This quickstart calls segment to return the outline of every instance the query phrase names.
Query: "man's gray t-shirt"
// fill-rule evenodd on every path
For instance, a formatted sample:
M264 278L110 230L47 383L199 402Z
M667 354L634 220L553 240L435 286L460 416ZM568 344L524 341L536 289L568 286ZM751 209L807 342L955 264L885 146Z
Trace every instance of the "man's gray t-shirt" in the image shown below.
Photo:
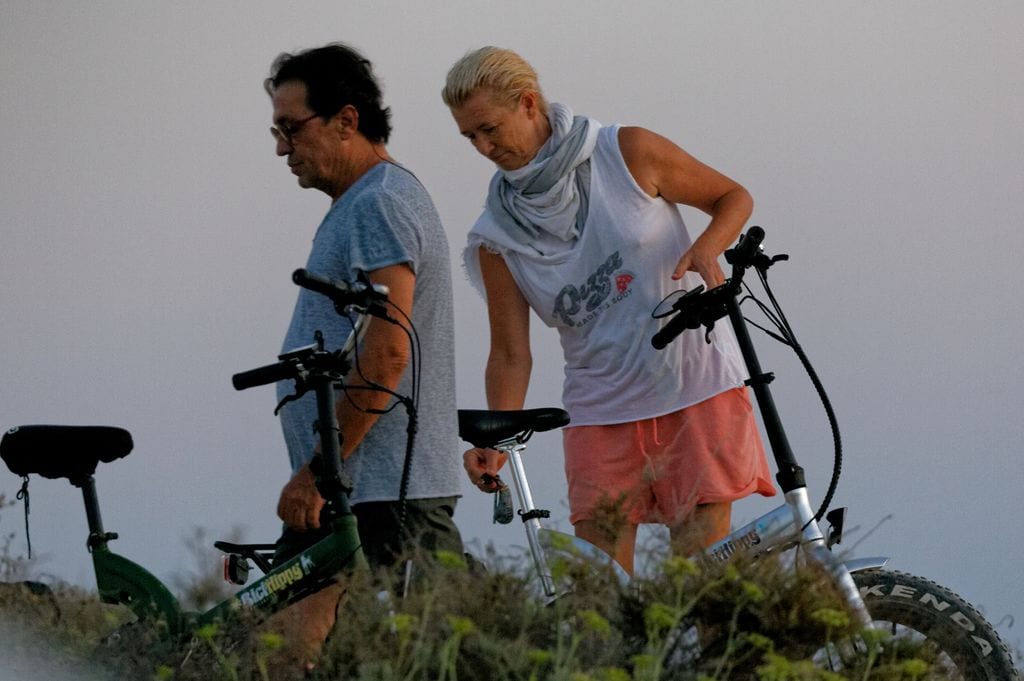
M381 162L368 171L333 204L317 231L306 267L310 273L336 280L355 281L359 272L368 272L406 262L415 273L413 324L419 337L420 401L407 499L458 496L461 480L454 379L453 305L448 243L436 209L425 189L409 171L390 162ZM351 503L398 500L406 447L407 411L400 405L381 416L345 464L354 484ZM322 330L328 350L343 346L352 324L336 312L328 297L301 288L283 346L284 352L313 343L315 331ZM313 425L316 418L315 396L311 393L283 407L280 420L294 473L311 459L315 440ZM411 362L402 376L396 393L412 396ZM278 399L292 393L294 383L288 381L277 383ZM403 318L391 309L390 315L399 321ZM388 323L375 317L370 324Z

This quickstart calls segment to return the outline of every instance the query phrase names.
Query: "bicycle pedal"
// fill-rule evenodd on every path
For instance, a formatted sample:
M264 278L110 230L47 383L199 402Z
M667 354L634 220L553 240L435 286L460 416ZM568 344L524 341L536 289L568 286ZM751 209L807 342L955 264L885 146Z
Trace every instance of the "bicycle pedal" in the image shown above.
M229 554L224 557L224 580L230 583L241 586L247 583L250 565L246 557L238 554Z

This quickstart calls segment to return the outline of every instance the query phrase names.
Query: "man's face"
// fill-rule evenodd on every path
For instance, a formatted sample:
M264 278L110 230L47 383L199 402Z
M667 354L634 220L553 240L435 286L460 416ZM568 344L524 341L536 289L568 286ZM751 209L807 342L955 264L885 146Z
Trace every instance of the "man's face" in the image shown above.
M532 100L527 102L524 96L514 107L500 101L487 90L478 90L460 106L451 108L451 112L461 134L471 142L478 152L492 161L500 168L507 171L523 167L535 156L542 142L538 142L533 120L537 112Z
M325 121L314 113L306 104L307 89L304 83L289 80L276 88L271 96L273 109L273 122L278 131L275 135L277 155L286 157L288 165L301 187L319 189L335 198L334 193L344 154L343 144L334 117Z

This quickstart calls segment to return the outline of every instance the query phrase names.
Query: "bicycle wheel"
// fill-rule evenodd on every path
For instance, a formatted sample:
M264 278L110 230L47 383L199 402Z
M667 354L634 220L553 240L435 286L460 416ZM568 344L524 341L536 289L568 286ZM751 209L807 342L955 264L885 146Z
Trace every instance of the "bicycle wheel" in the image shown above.
M853 573L853 578L875 623L896 639L922 643L934 656L933 664L942 678L970 681L1012 681L1018 679L1010 651L993 628L975 608L955 593L927 579L898 571L873 569Z

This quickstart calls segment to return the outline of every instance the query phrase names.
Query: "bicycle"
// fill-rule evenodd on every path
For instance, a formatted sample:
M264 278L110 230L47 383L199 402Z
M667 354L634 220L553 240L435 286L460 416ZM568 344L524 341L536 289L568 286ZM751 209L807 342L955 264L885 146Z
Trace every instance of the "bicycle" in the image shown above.
M924 639L935 648L946 676L971 681L1006 681L1018 678L1008 649L991 625L972 605L952 591L925 578L885 568L888 557L840 558L831 549L842 540L846 509L840 507L825 514L838 481L839 441L834 415L820 385L767 284L767 269L789 256L767 257L761 246L765 231L753 226L725 256L733 271L724 284L706 291L701 286L677 297L668 311L655 317L672 317L651 339L655 348L662 349L683 331L704 328L709 335L718 320L727 317L734 331L750 377L746 384L753 390L776 465L785 503L734 531L705 550L702 560L725 561L738 552L754 557L799 549L831 579L858 624L864 629L883 629L898 637ZM836 464L831 485L818 511L812 509L804 474L791 449L768 385L775 376L762 370L739 304L748 298L755 300L779 329L779 338L796 350L824 402L836 441ZM551 602L563 595L555 584L547 557L552 548L571 546L584 556L604 556L600 550L581 539L543 527L542 521L550 513L534 504L522 458L529 436L569 424L568 413L558 408L515 411L461 410L459 416L460 436L475 447L496 449L508 457L518 508L543 596ZM773 304L774 313L748 293L742 300L745 271L754 268ZM841 666L851 647L825 649L818 658L823 666ZM505 508L499 521L508 523L513 513ZM823 532L819 523L824 516L830 528ZM496 510L512 502L496 500ZM619 568L619 580L628 579Z
M246 584L251 561L265 574L205 612L187 612L166 586L145 567L111 550L110 544L118 535L104 529L94 476L99 463L109 463L128 456L134 447L129 431L113 426L31 425L10 428L0 441L0 455L10 470L24 479L23 492L27 491L28 476L35 474L49 479L65 479L82 491L88 526L87 549L91 555L101 603L127 606L139 621L155 623L165 641L183 643L202 627L235 619L244 614L262 619L320 590L336 580L339 574L350 574L366 566L356 522L348 500L351 487L343 474L335 406L336 387L350 370L358 345L372 316L387 318L387 287L362 283L331 282L300 269L292 274L295 284L330 297L339 313L354 316L353 327L343 347L334 351L325 350L323 335L318 331L312 344L280 355L277 362L233 375L232 384L238 391L289 379L295 383L295 393L287 401L313 391L317 400L317 426L323 451L311 467L321 496L327 501L320 518L331 530L324 538L289 559L273 562L274 544L235 544L216 541L215 547L225 552L225 580L240 586Z

